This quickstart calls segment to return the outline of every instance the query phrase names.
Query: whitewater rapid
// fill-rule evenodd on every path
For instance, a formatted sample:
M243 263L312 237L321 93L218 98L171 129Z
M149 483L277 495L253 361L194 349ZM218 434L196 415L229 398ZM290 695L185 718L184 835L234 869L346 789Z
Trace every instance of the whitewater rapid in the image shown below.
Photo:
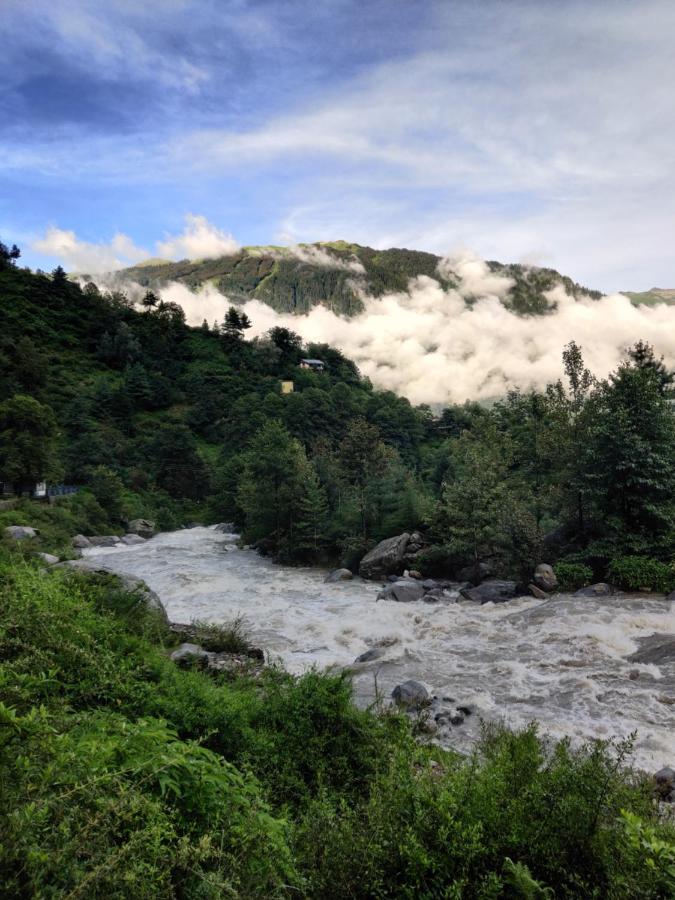
M424 682L439 699L446 698L449 705L475 705L475 714L438 735L440 742L466 752L478 736L481 718L517 727L536 719L546 734L573 739L623 737L638 731L634 763L650 771L675 762L675 661L660 666L629 662L626 657L639 649L639 639L656 633L675 634L675 604L660 599L622 597L595 599L564 596L545 601L525 597L502 604L398 602L376 600L381 584L358 580L325 585L323 570L279 566L249 550L237 549L237 536L202 527L161 534L144 544L84 551L86 559L116 571L140 576L161 598L172 621L187 623L196 619L220 623L241 616L253 642L295 674L312 667L339 669L351 667L356 701L365 706L379 696L388 698L395 685L409 678ZM354 666L355 658L375 646L385 650L382 658Z

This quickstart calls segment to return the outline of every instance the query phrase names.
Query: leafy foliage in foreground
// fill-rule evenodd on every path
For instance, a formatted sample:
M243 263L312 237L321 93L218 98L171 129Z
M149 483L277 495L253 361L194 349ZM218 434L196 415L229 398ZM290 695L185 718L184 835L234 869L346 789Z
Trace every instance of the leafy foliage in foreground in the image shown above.
M658 823L647 783L624 767L631 747L597 742L575 750L566 742L549 746L532 727L518 733L489 729L475 755L467 760L414 742L400 717L359 711L351 704L348 680L312 672L298 679L272 669L260 681L234 680L176 668L168 659L155 623L110 584L63 572L41 573L16 556L0 557L0 869L4 897L257 897L563 897L666 898L673 894L674 829Z

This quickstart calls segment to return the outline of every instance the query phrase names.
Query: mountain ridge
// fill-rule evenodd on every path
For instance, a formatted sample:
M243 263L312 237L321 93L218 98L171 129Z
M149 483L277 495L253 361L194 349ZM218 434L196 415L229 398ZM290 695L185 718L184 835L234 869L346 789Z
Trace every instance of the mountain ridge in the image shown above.
M406 290L411 279L420 276L432 277L447 289L456 286L457 280L451 270L439 271L440 256L423 251L403 248L376 249L341 240L296 245L292 247L264 246L243 247L238 252L212 259L171 261L148 260L114 274L123 284L133 282L150 290L157 290L175 281L195 291L209 284L237 304L257 299L281 313L304 314L316 306L322 305L341 315L354 316L363 310L362 294L377 296ZM555 305L544 295L558 284L577 299L581 295L599 299L603 293L585 287L553 269L487 261L490 271L512 278L514 285L504 300L504 305L521 315L540 315L551 311Z

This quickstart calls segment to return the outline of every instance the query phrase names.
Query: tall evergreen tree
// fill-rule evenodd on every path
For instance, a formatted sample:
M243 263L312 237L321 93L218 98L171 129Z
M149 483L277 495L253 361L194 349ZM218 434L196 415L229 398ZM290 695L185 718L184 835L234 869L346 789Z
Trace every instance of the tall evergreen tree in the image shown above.
M325 490L321 484L313 465L308 461L301 466L305 471L301 473L302 483L301 493L297 501L296 518L292 544L292 551L294 557L310 559L316 559L324 551L328 543L328 532L329 512L327 499Z
M592 450L588 455L587 477L601 534L608 534L618 550L632 552L658 553L671 538L675 527L675 418L671 405L664 395L663 375L659 367L643 361L642 353L630 355L598 390L594 407Z
M26 395L16 395L0 404L0 474L19 491L40 481L60 477L61 471L57 453L57 442L58 432L56 419L51 408Z
M244 465L237 495L237 503L243 512L245 520L245 536L252 541L268 538L272 552L280 553L293 546L298 497L301 493L306 472L306 457L301 446L277 420L265 423L254 436L244 457Z

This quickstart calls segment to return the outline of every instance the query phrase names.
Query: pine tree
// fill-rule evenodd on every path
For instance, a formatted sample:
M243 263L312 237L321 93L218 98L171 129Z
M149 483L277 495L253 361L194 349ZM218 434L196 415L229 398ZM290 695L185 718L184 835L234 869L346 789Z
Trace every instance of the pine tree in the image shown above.
M155 293L151 291L147 291L143 298L141 302L143 307L148 311L158 306L160 299Z
M669 402L664 395L663 373L638 353L637 360L632 353L599 389L594 403L594 425L587 467L587 478L600 531L615 543L617 551L630 552L658 553L675 527L675 418Z
M287 552L292 547L298 496L301 495L307 463L303 449L279 421L271 421L263 425L255 434L244 457L244 465L237 495L238 506L242 509L245 520L245 534L250 541L257 541L263 539L268 542L272 551L277 554Z
M293 556L300 558L315 559L328 544L328 523L329 509L325 490L321 484L313 465L308 461L302 465L302 491L297 502L294 529L291 548Z

